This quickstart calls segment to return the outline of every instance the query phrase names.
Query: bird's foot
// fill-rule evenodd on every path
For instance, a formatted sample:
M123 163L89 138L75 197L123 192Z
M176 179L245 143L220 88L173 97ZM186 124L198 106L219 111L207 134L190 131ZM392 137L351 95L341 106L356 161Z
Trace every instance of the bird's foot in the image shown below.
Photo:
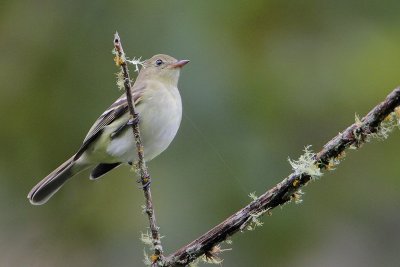
M151 182L151 180L150 176L146 177L141 177L141 178L137 180L137 182L143 184L139 187L144 190L145 190L150 186Z
M127 125L135 125L139 123L140 122L139 115L137 112L134 117L129 119L127 123Z

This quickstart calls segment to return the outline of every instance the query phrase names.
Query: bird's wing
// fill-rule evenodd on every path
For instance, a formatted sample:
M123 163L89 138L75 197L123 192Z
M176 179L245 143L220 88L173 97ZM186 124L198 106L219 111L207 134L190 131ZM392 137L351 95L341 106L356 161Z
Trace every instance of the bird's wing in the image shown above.
M74 158L76 160L86 151L87 147L91 144L100 136L103 131L105 126L109 125L128 111L128 105L125 93L119 98L98 118L89 131ZM143 92L145 87L144 85L134 89L132 94L135 105L139 104L142 98Z

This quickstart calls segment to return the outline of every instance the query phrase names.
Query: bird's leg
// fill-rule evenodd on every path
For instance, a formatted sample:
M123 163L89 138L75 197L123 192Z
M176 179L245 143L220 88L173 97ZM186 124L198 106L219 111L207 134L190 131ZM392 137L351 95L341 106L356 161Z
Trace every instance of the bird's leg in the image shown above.
M139 123L139 117L136 113L134 117L129 119L125 124L123 124L119 127L113 132L112 132L110 136L111 138L112 139L116 137L120 134L121 134L123 130L124 130L126 126L135 125Z
M123 124L116 129L115 131L110 134L111 139L115 138L116 137L120 134L122 133L122 132L128 124L129 120L127 123Z

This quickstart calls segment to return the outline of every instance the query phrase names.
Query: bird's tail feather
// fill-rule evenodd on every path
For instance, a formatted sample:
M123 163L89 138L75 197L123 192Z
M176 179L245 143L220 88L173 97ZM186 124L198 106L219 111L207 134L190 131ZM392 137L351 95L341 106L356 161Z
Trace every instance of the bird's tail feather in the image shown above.
M41 205L48 201L48 199L56 193L62 186L66 181L74 175L83 170L87 168L83 166L78 167L75 161L73 156L48 175L42 180L34 187L32 189L28 194L28 198L33 205Z

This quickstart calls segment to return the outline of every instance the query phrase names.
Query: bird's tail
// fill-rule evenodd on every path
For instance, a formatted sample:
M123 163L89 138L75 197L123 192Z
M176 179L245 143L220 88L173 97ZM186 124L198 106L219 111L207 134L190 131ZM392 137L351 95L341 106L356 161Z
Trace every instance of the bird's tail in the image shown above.
M83 170L87 168L87 166L83 166L78 164L74 160L74 156L73 156L61 165L42 180L35 186L32 189L29 193L28 196L29 201L34 205L41 205L47 202L50 198L52 196L58 191L67 180L76 174Z

